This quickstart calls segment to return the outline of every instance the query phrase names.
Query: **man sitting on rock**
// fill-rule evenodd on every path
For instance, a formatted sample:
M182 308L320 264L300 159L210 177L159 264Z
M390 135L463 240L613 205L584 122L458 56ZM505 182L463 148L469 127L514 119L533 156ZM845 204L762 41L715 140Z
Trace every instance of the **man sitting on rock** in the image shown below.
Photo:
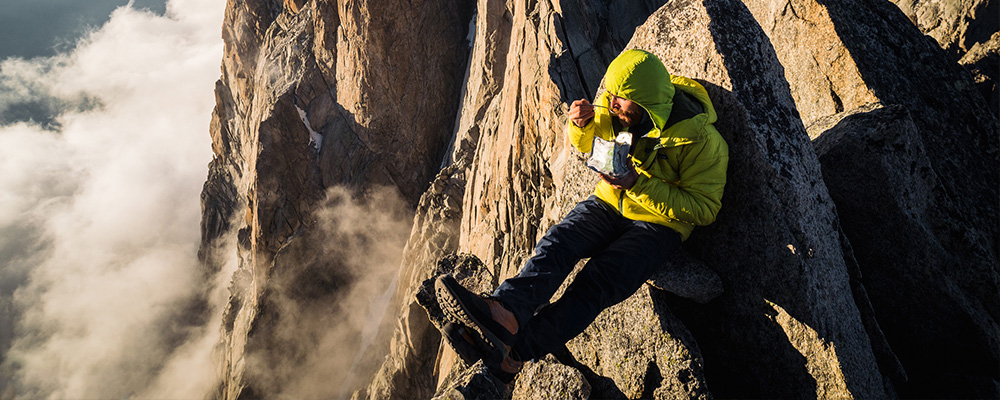
M536 359L559 349L589 326L603 310L629 298L674 253L697 225L711 224L720 210L728 160L728 146L712 124L718 118L705 89L694 80L669 74L659 59L643 50L624 51L610 65L604 77L605 90L593 105L585 99L574 101L569 109L569 138L580 152L590 153L596 137L611 141L627 130L632 136L626 169L616 177L603 173L593 195L578 204L562 221L548 230L518 275L503 282L491 296L477 296L461 286L450 274L435 280L435 292L447 319L453 323L451 329L444 329L447 339L465 360L483 359L493 375L506 383L511 382L525 360ZM579 260L590 258L558 301L547 304Z

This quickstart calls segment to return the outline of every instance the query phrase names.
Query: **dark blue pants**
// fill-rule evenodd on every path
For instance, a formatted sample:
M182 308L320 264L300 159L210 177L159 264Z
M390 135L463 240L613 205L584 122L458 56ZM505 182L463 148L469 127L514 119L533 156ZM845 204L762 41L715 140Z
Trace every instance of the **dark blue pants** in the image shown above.
M527 261L518 276L505 280L493 294L516 315L520 328L513 348L521 360L536 359L559 349L567 342L585 330L603 310L630 297L680 246L680 234L666 226L627 219L594 195L577 205L560 223L552 227L538 243L533 257ZM578 261L589 257L590 259L568 287L567 291L554 303L548 304L551 297L567 277Z

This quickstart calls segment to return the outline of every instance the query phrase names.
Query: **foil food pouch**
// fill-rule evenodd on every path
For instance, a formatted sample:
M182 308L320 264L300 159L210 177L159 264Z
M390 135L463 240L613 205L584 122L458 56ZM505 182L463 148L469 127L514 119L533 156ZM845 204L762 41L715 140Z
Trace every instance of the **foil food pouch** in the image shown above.
M627 174L630 169L629 166L631 135L629 132L621 132L614 141L605 140L599 137L595 136L592 146L592 151L586 162L587 167L595 171L604 174L613 178L618 178Z

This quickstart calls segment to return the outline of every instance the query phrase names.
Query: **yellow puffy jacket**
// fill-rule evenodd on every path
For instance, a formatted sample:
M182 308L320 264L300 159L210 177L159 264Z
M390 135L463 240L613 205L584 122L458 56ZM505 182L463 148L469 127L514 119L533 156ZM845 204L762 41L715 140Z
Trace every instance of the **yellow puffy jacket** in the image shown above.
M671 76L660 61L650 53L639 50L629 50L618 56L610 65L605 76L605 90L594 103L609 107L610 94L633 101L646 109L654 127L648 132L632 132L635 136L632 160L640 177L629 190L618 190L602 180L594 191L600 199L613 206L626 218L665 225L679 232L685 241L696 225L707 225L713 222L721 206L728 162L728 146L712 124L717 120L717 115L705 89L696 81L680 76ZM612 117L606 109L595 108L595 116L583 129L570 122L568 131L571 143L581 152L590 153L595 135L607 140L614 140L616 133L612 127Z

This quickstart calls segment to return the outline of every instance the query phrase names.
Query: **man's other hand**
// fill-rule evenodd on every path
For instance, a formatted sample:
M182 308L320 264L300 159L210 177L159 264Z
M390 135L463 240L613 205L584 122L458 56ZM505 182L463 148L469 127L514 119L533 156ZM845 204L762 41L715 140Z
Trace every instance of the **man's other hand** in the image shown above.
M581 99L573 102L569 111L569 116L572 122L577 126L582 128L587 125L594 116L594 108L587 99Z
M607 175L601 174L600 175L603 180L608 183L613 187L620 190L627 190L631 188L635 183L637 181L638 175L634 170L622 177L618 178L614 178Z
M627 173L620 177L616 178L603 174L599 174L603 180L615 188L621 190L628 190L634 185L637 180L638 176L634 166L630 160L628 163L629 169Z

